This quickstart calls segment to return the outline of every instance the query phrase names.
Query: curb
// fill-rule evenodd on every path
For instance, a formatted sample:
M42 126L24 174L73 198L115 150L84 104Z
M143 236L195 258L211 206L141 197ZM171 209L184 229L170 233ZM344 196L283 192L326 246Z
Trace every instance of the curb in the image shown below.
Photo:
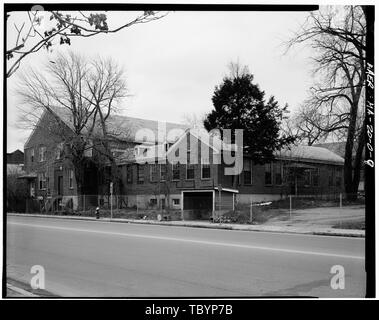
M319 229L317 230L313 229L306 230L304 229L286 228L271 226L242 225L222 224L213 224L207 223L201 224L188 222L174 221L167 221L163 222L152 220L119 219L102 218L98 219L93 217L77 216L63 216L53 215L31 214L7 213L7 215L14 216L20 216L33 217L48 218L78 220L105 222L131 223L138 224L160 225L167 226L189 227L200 228L216 229L229 230L246 231L265 232L280 233L299 234L308 235L331 236L352 237L365 238L365 231L360 230L342 229Z

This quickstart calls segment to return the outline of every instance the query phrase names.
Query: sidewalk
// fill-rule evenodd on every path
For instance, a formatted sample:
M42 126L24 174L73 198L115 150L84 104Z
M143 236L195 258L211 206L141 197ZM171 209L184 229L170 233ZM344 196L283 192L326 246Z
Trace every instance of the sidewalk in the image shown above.
M343 229L312 227L313 226L305 227L306 226L297 227L269 225L258 225L223 223L213 223L206 221L163 221L151 220L123 219L115 218L111 220L110 218L101 218L97 220L95 217L75 216L41 215L43 214L28 214L8 213L9 216L20 216L37 217L61 219L68 219L81 220L105 222L133 223L138 224L162 225L169 226L194 227L201 228L207 228L245 231L268 232L284 233L299 234L320 235L351 237L365 237L365 230Z

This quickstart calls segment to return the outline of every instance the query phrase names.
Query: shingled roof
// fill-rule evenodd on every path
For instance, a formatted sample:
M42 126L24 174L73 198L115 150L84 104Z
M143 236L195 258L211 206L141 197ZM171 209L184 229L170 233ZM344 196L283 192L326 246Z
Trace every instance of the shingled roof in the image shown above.
M312 146L299 145L297 146L293 145L293 146L283 148L275 153L275 157L282 159L288 159L300 161L317 162L336 164L343 165L345 160L337 154L325 148Z
M176 141L179 136L181 136L188 126L182 124L167 122L160 122L152 120L131 117L115 114L108 116L107 125L109 133L122 140L137 142L149 142L151 143L169 141ZM69 128L73 129L73 121L71 112L67 109L61 107L59 108L56 107L51 109ZM99 123L96 130L100 130Z

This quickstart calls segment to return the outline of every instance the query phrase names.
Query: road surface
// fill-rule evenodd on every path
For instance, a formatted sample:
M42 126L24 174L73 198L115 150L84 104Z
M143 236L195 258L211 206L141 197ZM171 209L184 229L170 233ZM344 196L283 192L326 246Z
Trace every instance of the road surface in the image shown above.
M30 270L33 265L43 266L45 273L45 289L55 295L80 297L222 297L289 296L346 297L365 297L364 239L353 238L223 230L167 226L69 220L46 218L7 216L7 278L29 283L32 276ZM331 289L331 268L335 265L343 266L345 274L345 289Z

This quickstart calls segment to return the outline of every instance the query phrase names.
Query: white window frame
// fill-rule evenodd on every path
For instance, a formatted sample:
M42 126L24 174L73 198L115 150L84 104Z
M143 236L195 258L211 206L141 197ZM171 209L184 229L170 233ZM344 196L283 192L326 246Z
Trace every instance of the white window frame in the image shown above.
M186 180L190 180L190 181L195 179L195 168L194 164L186 164ZM191 166L189 165L193 166L193 178L188 178L188 166Z
M61 154L63 153L64 143L62 142L58 144L56 148L56 152L55 156L56 160L58 160L62 159Z
M203 180L207 180L211 179L211 167L209 163L203 162L201 164L201 179ZM205 165L209 167L209 177L204 177L203 174L203 168Z
M40 146L39 149L39 162L43 162L46 161L46 146Z
M69 169L68 172L68 173L69 189L73 189L74 187L74 171L73 169Z
M175 206L180 206L180 199L178 198L173 198L172 201L172 205ZM175 201L179 201L178 202L176 205Z
M46 172L42 172L38 173L38 189L41 190L46 190L47 188L47 177ZM42 188L41 185L41 181L42 183Z
M159 167L159 180L162 181L166 181L167 179L167 165L165 164L160 164ZM162 177L162 166L165 166L166 170L165 173L165 177L163 180Z
M158 169L157 165L158 166L155 162L154 164L151 164L150 167L150 182L157 182L158 180L157 174L158 172L157 167ZM156 176L154 180L154 178L153 171L154 173L154 168L156 168Z

